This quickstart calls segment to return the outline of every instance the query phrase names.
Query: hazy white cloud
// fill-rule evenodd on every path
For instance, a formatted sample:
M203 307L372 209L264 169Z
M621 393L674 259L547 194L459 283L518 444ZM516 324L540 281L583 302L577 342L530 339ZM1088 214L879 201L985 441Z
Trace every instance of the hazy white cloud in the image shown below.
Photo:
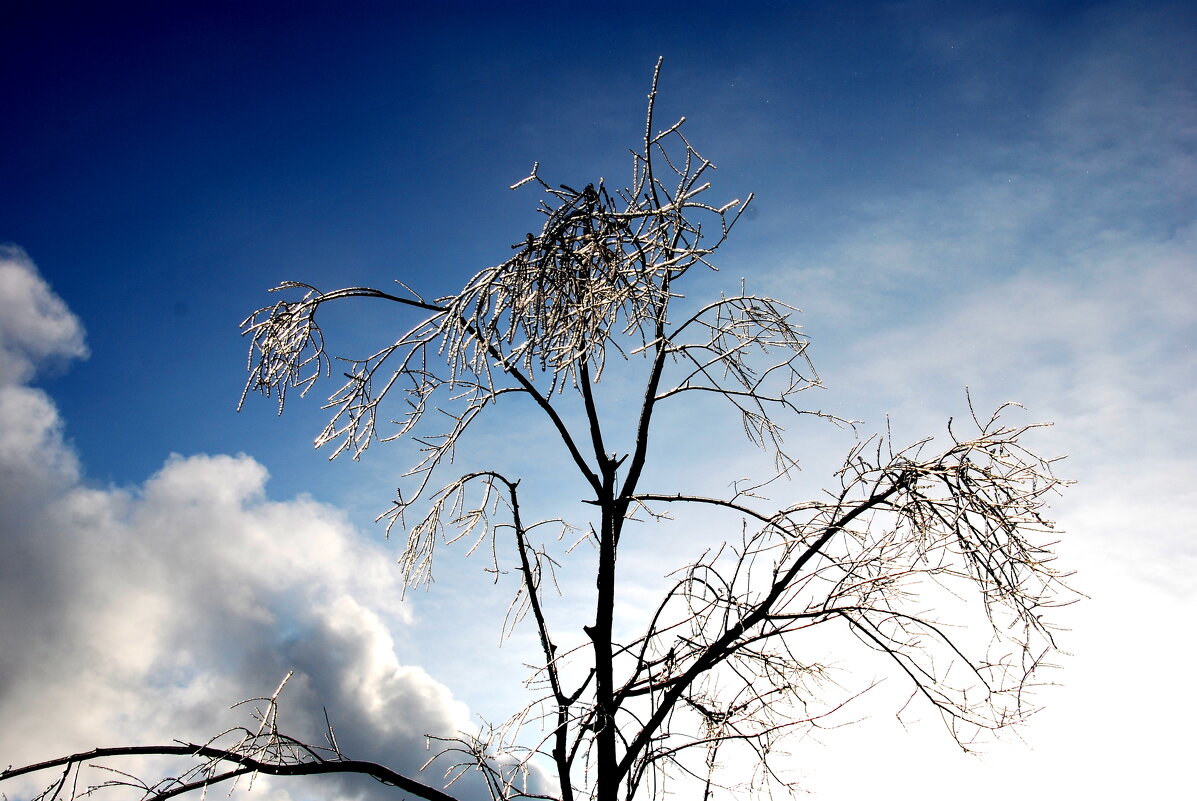
M833 390L821 405L870 420L869 430L881 429L888 412L901 441L942 432L947 416L963 414L966 384L983 414L1004 400L1021 400L1029 409L1015 419L1056 421L1033 441L1046 454L1068 454L1056 472L1077 482L1054 505L1061 528L1060 567L1077 571L1072 583L1093 598L1060 612L1065 670L1049 677L1064 686L1042 694L1049 708L1024 731L1030 745L989 747L985 761L957 758L932 724L908 730L883 717L820 737L828 746L806 785L829 796L866 797L891 791L896 780L909 779L923 797L1007 798L1012 795L1104 797L1173 795L1182 778L1188 722L1197 711L1185 687L1191 648L1182 634L1197 611L1197 430L1190 419L1197 404L1197 319L1192 306L1197 287L1197 97L1190 82L1195 56L1169 12L1125 19L1114 7L1085 21L1078 50L1065 54L1039 118L1029 121L1026 141L1000 157L1013 166L1007 175L992 172L996 150L978 154L975 166L944 177L937 190L872 198L860 208L861 225L838 244L770 276L770 291L809 307L814 356ZM870 771L837 770L837 753L867 753Z
M1071 454L1059 472L1080 482L1062 503L1066 522L1139 578L1191 600L1195 591L1197 470L1192 461L1197 435L1188 417L1197 403L1197 320L1190 301L1197 294L1197 95L1185 79L1197 62L1164 13L1124 19L1113 11L1088 20L1086 43L1066 59L1021 152L1010 155L1020 169L1007 180L982 170L959 175L939 193L910 197L870 228L828 255L821 290L832 294L866 269L862 254L906 253L905 258L872 261L885 287L855 287L853 313L885 307L868 334L854 339L837 379L874 402L868 414L891 411L906 432L933 430L945 415L962 411L959 401L947 409L927 399L960 398L966 383L982 407L1019 399L1036 419L1056 420L1057 427L1038 441L1055 452Z
M321 743L326 708L344 751L414 773L428 757L425 734L452 735L471 726L467 710L441 683L398 657L392 634L411 614L400 599L394 558L354 530L340 511L306 497L277 502L266 495L267 470L249 456L172 456L159 472L135 488L95 488L81 482L74 452L63 440L57 410L44 392L22 385L46 359L84 355L82 328L22 253L10 250L0 270L0 345L6 378L0 386L0 529L0 720L0 751L6 764L21 764L96 746L207 739L230 726L250 724L249 709L228 710L238 700L270 693L289 670L296 672L283 696L282 728ZM322 781L321 797L358 797L378 786L370 782ZM302 781L258 784L268 798L305 797ZM9 798L22 798L39 789L39 778L5 785ZM468 784L459 788L462 798L479 792ZM438 781L435 768L425 781Z
M1077 518L1069 527L1118 547L1124 565L1192 597L1197 550L1191 535L1197 527L1197 470L1192 459L1197 439L1189 418L1197 403L1197 355L1191 347L1197 328L1190 312L1177 308L1181 298L1197 296L1197 226L1166 242L1129 242L1062 273L1044 276L1024 272L944 300L938 312L905 324L897 324L859 343L852 368L842 376L855 388L887 401L905 430L938 426L934 417L961 413L960 401L936 410L926 399L959 397L966 382L983 412L1005 400L1018 400L1030 407L1025 419L1054 420L1058 426L1036 439L1045 449L1071 457L1059 466L1060 474L1080 481L1061 504Z

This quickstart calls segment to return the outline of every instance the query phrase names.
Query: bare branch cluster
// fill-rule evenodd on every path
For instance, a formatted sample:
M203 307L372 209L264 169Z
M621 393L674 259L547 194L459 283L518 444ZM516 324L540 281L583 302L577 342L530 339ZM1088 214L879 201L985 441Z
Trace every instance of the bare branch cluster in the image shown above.
M1056 644L1043 614L1072 597L1043 537L1052 527L1041 513L1047 497L1061 487L1048 462L1026 449L1021 440L1034 426L1006 426L997 412L988 420L973 420L977 431L937 454L927 455L928 441L895 453L878 440L855 447L840 472L841 487L827 499L765 513L741 496L725 499L658 493L637 496L642 504L689 503L721 507L735 516L757 520L762 526L736 549L724 549L685 569L655 614L644 636L628 648L635 654L624 696L649 695L657 712L642 731L641 771L694 745L692 720L679 727L673 717L697 708L715 712L727 738L745 742L763 759L774 747L777 734L795 725L816 724L829 710L812 712L825 698L826 667L799 658L793 644L818 625L846 626L864 645L886 656L910 685L912 695L938 711L961 746L969 745L979 732L1019 724L1035 711L1030 699L1038 671ZM945 620L945 609L966 613L960 621ZM990 635L977 641L978 621Z
M472 276L458 294L427 301L405 286L399 295L356 286L326 293L296 282L277 288L302 295L258 310L242 323L250 342L250 391L277 398L281 410L291 389L303 394L333 369L316 316L324 304L355 299L384 300L416 315L400 337L364 359L337 359L346 380L327 400L331 419L315 442L358 459L374 440L412 439L421 449L386 520L407 533L400 561L407 583L427 582L439 543L466 542L518 580L504 630L533 625L541 651L529 686L537 697L503 724L438 740L455 760L447 781L476 771L496 801L532 797L605 801L661 795L674 780L686 788L732 786L764 791L790 785L778 762L788 734L835 724L834 714L868 688L841 689L834 671L805 645L829 630L866 649L911 688L909 707L935 710L960 744L1026 720L1055 642L1045 613L1073 597L1054 565L1045 502L1062 484L1024 441L1034 427L1008 424L1004 407L989 417L972 416L967 437L949 427L948 445L937 451L929 439L903 449L879 437L856 445L838 472L838 486L820 499L772 507L763 490L778 491L798 461L783 441L784 426L803 415L850 422L799 406L798 394L820 384L792 306L745 290L671 316L680 283L695 265L707 266L751 199L712 205L703 199L712 165L689 144L679 122L653 133L658 63L629 187L612 192L601 179L579 190L542 180L538 167L513 187L540 186L542 227L513 246L513 256ZM587 487L585 520L525 522L519 479L494 470L475 470L434 482L474 423L511 393L530 401ZM644 487L653 422L678 396L709 392L734 408L748 440L774 457L773 473L718 498ZM191 755L205 761L168 785L138 786L146 798L163 798L251 773L296 774L355 769L421 797L441 801L450 795L379 766L347 760L336 747L315 749L279 734L274 696L257 731L237 730L234 744L97 751L21 770L65 766L67 773L42 796L49 801L79 795L64 784L71 770L100 756L141 753ZM637 637L617 642L613 624L620 585L618 558L629 520L662 517L678 503L707 509L737 534L680 569ZM593 620L570 639L553 620L556 573L565 558L593 558ZM594 389L617 355L642 382L638 397L601 400ZM558 785L551 795L530 795L529 775L549 767ZM380 433L379 407L386 398L401 410L392 430ZM636 421L631 441L616 442L610 417ZM751 755L752 775L724 770L736 753ZM578 557L562 540L570 534L593 545Z
M679 324L668 336L667 354L685 370L675 385L656 394L657 401L688 391L712 392L730 402L740 414L745 434L751 443L774 453L777 472L786 474L796 464L783 451L782 430L777 413L814 414L833 419L830 415L807 411L796 404L793 396L820 383L806 350L810 341L790 319L797 309L778 301L748 294L742 289L740 295L722 298L705 306Z

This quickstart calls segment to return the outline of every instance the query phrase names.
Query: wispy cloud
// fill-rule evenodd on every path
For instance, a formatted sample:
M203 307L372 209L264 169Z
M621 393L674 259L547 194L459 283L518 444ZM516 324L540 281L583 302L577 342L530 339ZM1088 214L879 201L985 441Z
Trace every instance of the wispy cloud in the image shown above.
M1174 793L1193 702L1179 687L1190 647L1176 636L1197 611L1197 462L1192 410L1197 407L1197 239L1197 96L1192 79L1197 62L1172 9L1137 16L1116 5L1097 10L1077 27L1078 48L1062 53L1041 105L1020 141L1001 141L937 178L938 188L873 197L858 208L860 225L832 246L770 276L770 291L799 298L809 314L816 361L823 367L838 409L870 420L876 430L890 412L900 440L943 431L945 417L963 413L966 384L983 414L1004 400L1019 400L1030 408L1024 419L1057 421L1036 443L1053 453L1068 454L1057 472L1078 481L1055 506L1063 534L1060 565L1078 571L1073 583L1094 598L1062 612L1061 645L1076 655L1055 678L1065 686L1044 696L1049 708L1025 733L1038 750L993 749L983 764L936 761L935 775L916 778L925 797L947 797L964 784L975 798L1003 798L1015 791L1107 797ZM886 754L871 762L876 779L833 776L824 786L829 794L885 792L887 784L940 747L917 731L893 742L894 727L872 720L857 731L828 734L829 751L857 753L884 738ZM1086 769L1107 754L1099 776Z

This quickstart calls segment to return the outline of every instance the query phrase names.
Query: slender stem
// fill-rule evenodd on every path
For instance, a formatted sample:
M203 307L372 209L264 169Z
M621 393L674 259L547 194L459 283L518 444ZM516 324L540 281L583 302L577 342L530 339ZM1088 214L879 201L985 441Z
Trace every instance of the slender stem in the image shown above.
M596 459L602 460L606 454L602 433L602 428L598 415L587 359L584 355L580 361L580 389L582 393Z
M518 482L512 482L493 473L508 486L512 511L513 525L515 529L522 573L530 604L537 626L551 687L557 707L557 725L554 733L553 758L556 765L562 794L561 801L573 801L573 791L570 773L571 760L568 747L568 734L569 712L572 702L563 692L556 663L557 647L553 644L540 600L538 583L528 553L529 547L520 512L517 491Z
M504 372L513 377L534 400L550 419L578 468L596 492L601 490L602 482L583 457L568 428L551 403L519 369L505 362L500 351L478 330L477 326L463 317L462 322L464 326L486 349L488 353L500 363Z
M657 313L655 336L655 352L640 412L633 455L629 463L627 475L620 493L621 513L625 513L637 486L647 458L650 424L657 400L656 396L663 370L669 342L665 335L670 287L670 278L667 273L662 280L661 295L662 301Z

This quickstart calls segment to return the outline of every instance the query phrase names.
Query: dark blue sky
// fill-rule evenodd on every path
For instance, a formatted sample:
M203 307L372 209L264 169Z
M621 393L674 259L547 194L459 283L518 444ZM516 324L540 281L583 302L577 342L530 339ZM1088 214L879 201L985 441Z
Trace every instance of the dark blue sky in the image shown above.
M228 414L240 381L236 324L279 279L299 279L319 285L384 284L399 276L431 295L451 290L477 268L504 259L507 245L533 225L532 198L505 191L538 159L554 180L585 183L600 174L621 182L654 60L666 56L660 118L687 114L692 138L721 166L717 188L730 195L757 192L756 229L739 234L745 247L816 247L857 223L851 203L894 186L932 187L961 162L983 158L1002 169L1004 140L1020 140L1061 52L1067 52L1085 10L1075 4L753 4L732 10L725 4L607 4L586 12L564 4L521 4L514 11L476 4L357 3L292 5L224 3L19 3L8 6L0 78L6 121L0 130L0 236L23 247L86 325L94 357L53 386L74 439L97 478L127 482L147 473L170 451L296 450L309 439L267 424L259 408L237 419ZM985 20L984 34L960 35Z

